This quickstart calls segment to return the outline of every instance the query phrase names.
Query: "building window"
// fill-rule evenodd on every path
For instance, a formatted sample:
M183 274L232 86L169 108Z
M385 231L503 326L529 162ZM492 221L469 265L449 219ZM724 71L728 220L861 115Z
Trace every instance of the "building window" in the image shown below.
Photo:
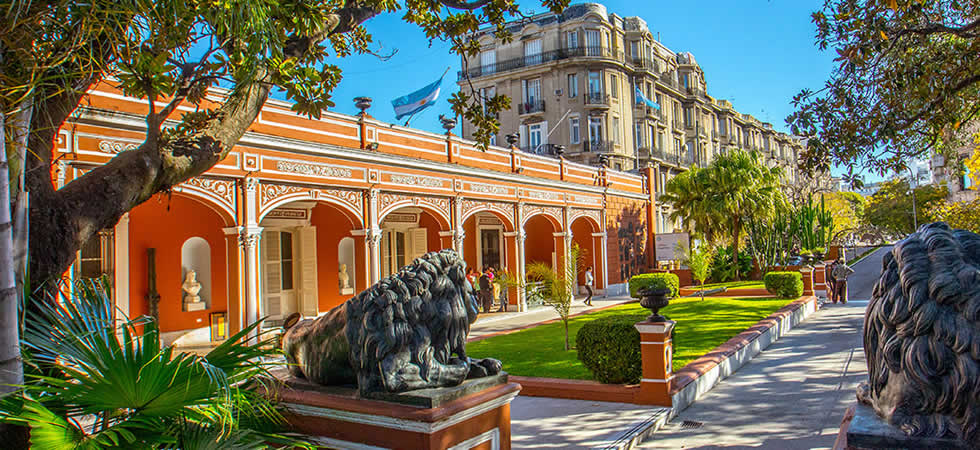
M537 153L542 142L542 125L543 124L539 123L528 125L528 141L529 147L531 151Z
M524 51L525 61L527 65L541 64L542 60L541 55L542 48L541 43L541 39L533 39L524 42Z
M588 93L590 96L595 95L599 95L603 92L602 86L602 82L601 73L597 71L590 71L588 75Z
M693 109L689 107L684 108L684 122L686 127L690 128L694 126L694 118Z
M612 128L613 142L616 144L620 144L620 122L619 117L614 116L612 119Z
M569 117L570 137L570 143L574 144L578 144L580 141L580 122L579 117Z
M656 127L650 123L648 126L648 135L651 142L650 143L651 149L656 144L658 148L662 149L662 140L657 132ZM654 140L655 138L659 140L656 142Z
M612 74L610 74L610 93L612 98L618 98L618 82L616 75Z
M577 78L577 74L568 74L568 97L573 98L577 97L579 89Z
M282 232L280 235L280 248L281 280L281 290L285 291L293 289L293 283L294 279L293 274L293 256L292 233L288 232Z
M601 54L600 43L600 38L598 30L585 30L586 52L586 56L597 56Z
M680 123L681 119L681 107L680 103L675 101L673 110L674 116L674 122L679 123Z
M496 71L495 63L496 64L495 50L487 50L480 53L481 69L482 73L492 73Z
M75 269L75 276L81 278L98 278L105 274L112 276L114 271L114 266L112 260L114 245L114 233L113 229L109 228L101 231L87 241L77 253L77 259Z
M487 102L492 99L495 95L495 86L490 86L492 87L480 88L479 92L482 109L484 114L487 114Z
M622 164L617 162L617 163L614 164L614 169L618 171L622 171L623 169Z
M533 107L541 98L541 79L533 79L531 80L522 80L523 99L525 104Z
M644 147L644 125L642 121L638 121L634 124L635 140L635 145L637 149Z
M630 53L631 57L635 60L640 60L641 56L639 50L639 42L637 41L630 41Z
M573 49L579 47L578 36L578 31L570 31L565 34L566 36L567 48Z
M606 41L606 48L610 50L613 48L612 42L612 38L611 33L605 33Z
M598 143L602 140L603 136L602 117L589 117L589 139L591 143Z

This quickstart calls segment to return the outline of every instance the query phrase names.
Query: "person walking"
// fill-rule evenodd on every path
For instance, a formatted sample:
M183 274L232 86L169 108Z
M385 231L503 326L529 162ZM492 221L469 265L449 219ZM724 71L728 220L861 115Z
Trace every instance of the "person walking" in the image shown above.
M486 272L479 276L479 297L482 307L484 313L489 313L491 310L493 298L493 289L490 276Z
M836 290L836 280L833 275L834 270L837 266L837 261L835 260L825 267L825 274L827 289L827 294L828 300L833 303L837 303L835 288Z
M843 262L842 258L838 258L834 263L833 276L835 280L835 298L835 303L839 302L843 304L847 304L847 277L854 273L854 270Z
M583 303L588 306L592 306L592 299L594 294L593 289L594 277L592 271L592 267L588 266L585 272L585 288L588 294L588 296Z

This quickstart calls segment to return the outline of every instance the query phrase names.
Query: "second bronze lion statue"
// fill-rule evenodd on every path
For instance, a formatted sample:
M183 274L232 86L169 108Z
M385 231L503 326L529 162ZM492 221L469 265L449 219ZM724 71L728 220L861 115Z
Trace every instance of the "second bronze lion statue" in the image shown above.
M465 278L465 263L452 249L427 254L317 319L305 319L288 328L283 337L283 349L292 374L323 385L357 384L361 393L384 392L395 393L418 389L457 386L466 379L498 374L501 370L501 362L491 358L476 360L466 357L465 345L470 326L476 319L478 312L471 285Z

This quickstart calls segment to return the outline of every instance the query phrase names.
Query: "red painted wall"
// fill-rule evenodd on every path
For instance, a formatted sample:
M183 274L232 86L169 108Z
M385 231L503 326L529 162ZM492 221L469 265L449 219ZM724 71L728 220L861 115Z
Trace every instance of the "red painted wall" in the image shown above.
M338 245L341 239L350 236L351 230L362 228L340 210L330 205L319 203L312 209L311 218L311 225L316 226L318 289L318 307L321 312L327 311L349 299L352 295L340 295L339 290L338 274L339 270L338 253ZM355 239L355 268L359 273L365 257L363 247L358 245ZM351 285L355 288L354 295L365 287L353 281ZM362 279L363 274L356 273L357 280Z
M594 240L591 233L596 232L588 219L580 218L572 222L571 229L573 236L573 243L578 245L581 250L581 258L585 260L584 266L579 268L578 283L583 286L585 282L585 271L587 267L592 266L594 277L599 271L599 264L598 253L594 248Z
M544 262L550 266L552 263L552 254L555 250L555 237L552 235L557 231L550 221L545 216L537 215L528 220L525 226L526 237L525 242L525 263L538 262Z
M175 193L169 197L158 195L130 211L129 233L130 273L130 317L148 314L147 287L147 248L156 248L156 271L157 289L161 297L159 306L160 316L160 330L164 332L198 328L209 326L209 312L226 311L227 301L226 239L222 228L230 226L218 213L199 201ZM182 311L182 289L181 246L191 237L203 237L209 244L211 256L211 299L206 299L211 309L191 312Z
M427 229L427 246L429 252L442 250L443 248L439 234L440 231L443 231L438 221L427 212L420 213L419 223L419 227Z

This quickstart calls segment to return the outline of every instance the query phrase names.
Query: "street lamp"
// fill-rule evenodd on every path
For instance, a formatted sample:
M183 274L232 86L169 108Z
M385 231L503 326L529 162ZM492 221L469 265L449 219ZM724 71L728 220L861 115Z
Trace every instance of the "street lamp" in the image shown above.
M906 166L910 173L910 190L912 195L912 199L913 219L914 227L913 231L918 230L917 219L916 203L915 188L915 184L917 184L917 176L913 172L911 167Z

